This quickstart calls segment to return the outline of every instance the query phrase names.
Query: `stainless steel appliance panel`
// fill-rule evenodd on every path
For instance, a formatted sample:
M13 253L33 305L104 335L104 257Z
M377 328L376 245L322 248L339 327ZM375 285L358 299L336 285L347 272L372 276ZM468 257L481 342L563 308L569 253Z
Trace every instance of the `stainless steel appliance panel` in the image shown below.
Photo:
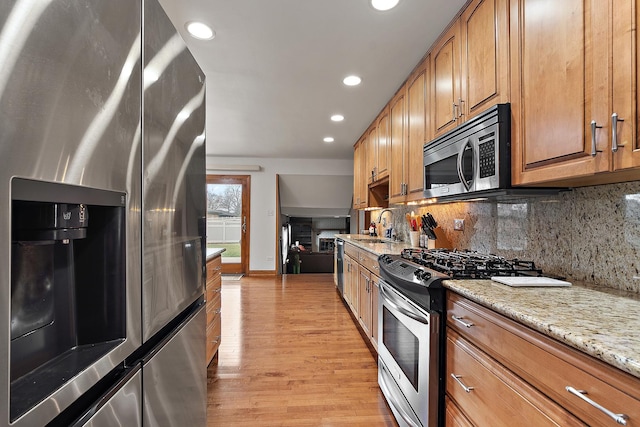
M107 401L100 404L94 415L89 418L86 422L81 422L73 426L96 427L109 427L116 426L137 427L142 426L142 373L140 369L137 369L136 373L123 384L115 384L113 393Z
M204 292L204 274L192 281L188 275L160 273L166 269L183 259L188 248L197 238L201 253L204 236L203 222L206 217L205 138L205 92L204 75L157 0L144 0L143 65L143 212L144 279L143 288L143 341L147 340Z
M155 354L143 366L144 379L143 384L144 395L143 426L206 426L206 409L207 379L205 357L205 346L206 310L203 304L192 316L187 319L172 338Z
M18 177L126 192L127 196L127 340L111 353L98 361L12 425L16 426L45 424L127 356L140 344L140 270L140 176L141 36L140 32L141 4L124 0L88 0L80 2L68 0L35 1L7 0L0 3L0 154L3 163L0 169L0 242L5 242L0 247L0 426L9 424L9 337L11 257L11 178Z
M411 426L433 426L438 424L440 325L439 313L433 312L426 312L396 291L384 281L378 282L380 293L378 307L378 327L381 335L378 342L379 368L378 380L382 390L399 423Z

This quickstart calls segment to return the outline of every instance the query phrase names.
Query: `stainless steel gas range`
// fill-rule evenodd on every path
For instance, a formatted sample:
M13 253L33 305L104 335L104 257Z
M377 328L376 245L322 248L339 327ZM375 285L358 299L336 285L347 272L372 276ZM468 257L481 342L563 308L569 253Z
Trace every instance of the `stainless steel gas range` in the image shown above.
M378 306L378 329L380 336L378 344L378 382L400 427L444 426L444 344L445 323L444 289L441 282L446 279L488 279L494 276L539 276L543 274L532 261L508 260L502 257L475 252L440 249L406 249L399 255L383 255L379 257L381 279L379 285L380 294Z

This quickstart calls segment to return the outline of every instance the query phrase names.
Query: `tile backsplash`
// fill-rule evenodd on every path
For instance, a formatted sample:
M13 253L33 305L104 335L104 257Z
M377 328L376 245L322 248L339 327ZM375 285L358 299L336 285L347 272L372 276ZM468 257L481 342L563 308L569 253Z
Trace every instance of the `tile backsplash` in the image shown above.
M417 214L429 212L435 217L446 237L455 248L475 250L523 260L533 260L545 273L563 276L575 281L582 281L599 286L628 290L640 293L640 181L626 183L578 188L551 197L538 197L498 202L462 202L438 205L416 206L392 206L396 233L401 240L408 240L409 228L404 215L413 211ZM454 231L453 225L454 219L464 219L464 231ZM377 213L373 212L371 217L377 219Z

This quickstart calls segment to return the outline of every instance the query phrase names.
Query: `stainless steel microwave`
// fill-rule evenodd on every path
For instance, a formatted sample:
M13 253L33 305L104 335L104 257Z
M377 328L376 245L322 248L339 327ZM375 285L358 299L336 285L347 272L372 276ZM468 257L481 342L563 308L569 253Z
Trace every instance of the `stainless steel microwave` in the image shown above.
M452 199L459 200L480 197L510 188L511 179L510 104L498 104L440 137L424 145L424 198Z

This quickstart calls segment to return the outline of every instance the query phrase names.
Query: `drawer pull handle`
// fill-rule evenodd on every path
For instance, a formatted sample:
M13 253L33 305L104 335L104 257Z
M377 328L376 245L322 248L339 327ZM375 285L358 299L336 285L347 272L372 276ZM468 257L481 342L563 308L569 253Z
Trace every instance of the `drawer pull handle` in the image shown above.
M601 411L611 418L617 423L623 425L627 425L628 416L624 414L617 414L605 408L596 402L592 400L586 396L587 391L582 390L578 390L570 386L566 386L566 390L570 393L578 397L597 409Z
M463 318L458 316L452 315L452 319L457 322L461 324L467 328L470 328L475 325L472 323L463 321Z
M474 387L469 387L464 384L460 379L463 376L459 375L455 375L454 373L451 373L451 377L463 388L465 392L470 393L473 389L474 391Z

